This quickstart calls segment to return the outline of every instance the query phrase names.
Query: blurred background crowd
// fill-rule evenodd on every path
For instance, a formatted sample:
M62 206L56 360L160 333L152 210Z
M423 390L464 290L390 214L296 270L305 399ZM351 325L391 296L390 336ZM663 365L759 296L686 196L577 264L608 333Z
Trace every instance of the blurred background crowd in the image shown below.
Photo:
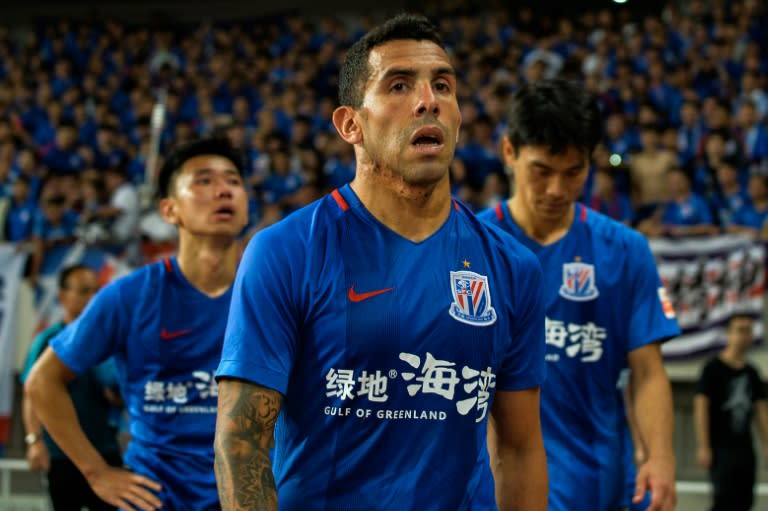
M77 240L100 247L135 266L172 248L174 233L151 215L147 163L153 151L153 110L162 102L165 113L157 142L160 156L169 147L201 135L221 134L244 152L250 196L250 222L245 237L350 180L354 174L354 153L334 132L329 116L337 104L336 77L346 49L378 19L363 15L309 17L292 14L229 22L183 23L161 18L148 25L107 18L41 21L24 29L0 25L0 218L3 238L32 253L26 274L32 283ZM507 196L514 185L497 157L507 100L520 84L558 75L579 81L598 98L606 119L604 139L597 151L583 202L652 236L687 236L739 231L757 238L767 235L768 199L768 10L757 0L671 2L651 15L627 8L586 11L574 16L539 15L530 7L508 9L485 1L481 7L465 2L442 2L423 10L438 23L458 70L462 123L461 137L451 171L454 193L476 210L488 207Z

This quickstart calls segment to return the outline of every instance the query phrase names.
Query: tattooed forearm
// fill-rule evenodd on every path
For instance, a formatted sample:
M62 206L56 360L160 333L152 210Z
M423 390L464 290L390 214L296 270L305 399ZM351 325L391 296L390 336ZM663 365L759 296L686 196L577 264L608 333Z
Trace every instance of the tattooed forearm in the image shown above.
M224 380L219 383L218 406L215 445L215 470L219 494L223 511L277 511L277 498L269 451L272 441L275 423L280 410L282 398L278 392L256 385L234 380Z

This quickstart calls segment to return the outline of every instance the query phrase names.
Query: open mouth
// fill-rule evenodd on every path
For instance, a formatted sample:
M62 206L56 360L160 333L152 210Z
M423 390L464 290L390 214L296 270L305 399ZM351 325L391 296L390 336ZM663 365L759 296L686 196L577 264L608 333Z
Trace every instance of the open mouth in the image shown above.
M234 217L235 211L233 207L227 206L222 206L215 211L214 214L217 218L224 219L230 219Z
M415 146L424 147L432 147L441 146L444 141L444 136L442 130L433 126L425 127L420 129L415 132L411 139L411 144Z

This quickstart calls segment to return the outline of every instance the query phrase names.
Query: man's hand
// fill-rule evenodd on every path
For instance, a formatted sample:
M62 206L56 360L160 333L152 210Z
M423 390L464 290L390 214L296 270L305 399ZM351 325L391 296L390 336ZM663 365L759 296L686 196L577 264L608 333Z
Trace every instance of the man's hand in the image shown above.
M642 465L638 469L635 493L632 500L633 503L641 503L646 491L651 490L651 503L646 511L674 511L676 503L676 493L674 476L675 470L675 460L671 454L666 457L651 457Z
M162 503L151 490L158 491L162 488L160 484L148 478L120 468L108 466L101 470L87 477L88 482L96 495L106 502L127 511L153 511L162 507Z
M48 472L50 468L50 458L48 450L45 444L42 440L38 440L27 447L26 456L31 470L38 471Z
M711 468L712 464L712 450L708 447L704 446L698 448L696 453L697 463L702 467L707 470Z

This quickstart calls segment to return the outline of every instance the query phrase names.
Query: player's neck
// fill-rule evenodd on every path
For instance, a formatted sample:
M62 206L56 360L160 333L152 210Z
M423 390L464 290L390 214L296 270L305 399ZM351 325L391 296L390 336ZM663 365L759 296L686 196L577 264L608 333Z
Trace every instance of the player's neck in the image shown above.
M240 243L235 240L220 240L204 238L192 238L188 239L180 239L180 246L177 258L180 270L190 284L206 295L213 297L223 294L230 288L234 278L241 250Z
M746 363L746 355L744 351L729 346L725 346L727 347L721 352L719 356L722 361L727 365L735 369L740 369L744 367Z
M550 245L562 239L568 232L573 222L575 211L575 205L572 205L568 214L556 219L548 219L539 217L532 211L520 200L513 196L507 203L509 208L510 213L515 222L528 237L541 245Z
M425 186L412 186L400 180L396 182L369 172L359 172L351 184L352 189L365 207L377 220L401 236L414 242L420 242L434 234L445 222L450 213L451 202L449 181L447 176L436 184Z

